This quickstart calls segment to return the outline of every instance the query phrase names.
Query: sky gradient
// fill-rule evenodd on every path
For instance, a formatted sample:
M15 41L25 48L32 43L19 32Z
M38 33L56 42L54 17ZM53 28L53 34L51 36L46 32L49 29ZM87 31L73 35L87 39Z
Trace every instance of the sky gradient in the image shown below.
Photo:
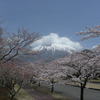
M32 32L37 32L41 35L48 35L51 33L55 33L59 35L59 37L66 37L73 41L78 42L82 45L83 48L91 48L96 45L100 42L99 38L91 39L79 42L80 36L77 36L76 33L80 31L84 31L85 30L85 26L89 26L94 27L92 26L100 24L100 0L0 0L0 12L1 20L3 20L3 24L2 25L3 27L7 27L7 31L12 32L16 32L17 29L22 26L29 29Z

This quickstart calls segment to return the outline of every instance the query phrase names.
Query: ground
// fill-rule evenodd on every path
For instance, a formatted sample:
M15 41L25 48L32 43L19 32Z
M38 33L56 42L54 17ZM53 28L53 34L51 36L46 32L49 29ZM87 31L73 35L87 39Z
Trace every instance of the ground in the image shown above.
M56 99L55 98L51 96L46 93L40 91L36 89L31 86L26 86L24 87L25 91L26 91L36 100L58 100Z
M24 86L15 97L13 100L70 100L62 96L55 93L52 93L46 89L45 89L41 87L39 87L35 85L28 85L30 86L26 85L28 86ZM7 90L1 87L0 90L0 100L9 100L9 98ZM19 86L16 86L16 90L17 88Z

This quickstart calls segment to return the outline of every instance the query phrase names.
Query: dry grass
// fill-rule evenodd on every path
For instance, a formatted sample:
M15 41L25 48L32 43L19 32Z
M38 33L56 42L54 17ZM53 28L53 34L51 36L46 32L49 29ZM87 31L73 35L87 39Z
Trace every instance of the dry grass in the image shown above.
M92 81L90 82L96 83L100 83L100 79L97 80L95 79L89 81Z
M99 89L100 89L100 84L88 83L87 83L86 87L88 88Z
M34 100L34 98L29 95L24 89L20 89L19 93L14 97L18 100ZM19 86L16 86L16 90L18 87Z
M87 83L86 88L91 88L100 90L100 84L91 83ZM79 83L69 82L65 84L68 85L80 86L80 84Z

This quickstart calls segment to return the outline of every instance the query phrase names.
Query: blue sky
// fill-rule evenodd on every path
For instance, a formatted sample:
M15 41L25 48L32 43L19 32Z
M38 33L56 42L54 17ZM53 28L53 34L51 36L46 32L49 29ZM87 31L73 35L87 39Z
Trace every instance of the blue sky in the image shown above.
M20 27L24 26L26 28L30 28L28 29L32 32L37 32L41 35L48 35L51 33L55 33L59 35L59 37L67 37L73 41L78 42L84 47L82 48L91 48L91 47L96 45L100 42L99 38L91 39L80 42L80 40L79 42L80 36L77 36L76 33L80 31L84 31L85 30L85 26L89 26L94 27L92 26L100 24L100 0L0 0L0 15L2 20L4 21L2 25L3 27L7 27L7 31L12 32L16 32L16 30Z

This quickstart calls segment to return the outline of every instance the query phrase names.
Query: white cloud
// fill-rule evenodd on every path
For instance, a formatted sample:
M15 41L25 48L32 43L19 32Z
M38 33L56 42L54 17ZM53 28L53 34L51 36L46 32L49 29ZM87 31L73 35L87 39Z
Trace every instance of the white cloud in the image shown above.
M98 47L98 45L94 46L91 48L94 49Z
M44 47L42 46L48 47L52 47L50 46L55 45L61 48L62 47L71 48L75 50L79 50L82 49L82 45L81 47L80 43L72 41L68 38L66 37L59 37L59 35L55 33L50 33L49 35L45 36L44 36L40 39L31 45L34 49L39 49L39 47Z

